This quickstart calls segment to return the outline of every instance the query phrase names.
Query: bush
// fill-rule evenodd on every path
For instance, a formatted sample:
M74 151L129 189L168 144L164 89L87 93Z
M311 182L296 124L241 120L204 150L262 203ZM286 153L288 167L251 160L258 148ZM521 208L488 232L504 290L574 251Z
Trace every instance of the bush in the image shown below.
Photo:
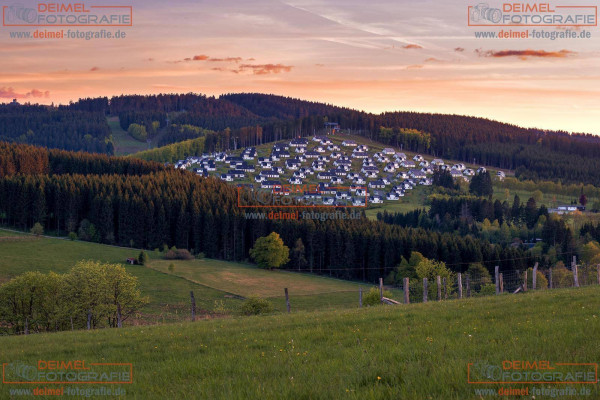
M203 252L201 252L196 255L196 259L204 259L205 257L205 253Z
M135 139L139 141L145 142L148 138L148 136L147 131L145 126L137 124L131 124L128 129L128 134Z
M168 250L166 254L165 255L165 259L170 260L191 260L195 258L192 255L188 250L184 249L176 249L174 246L172 249Z
M175 271L175 265L172 263L171 263L168 268L169 272L172 273Z
M252 297L247 299L243 304L241 310L244 315L257 315L272 312L274 309L272 305L269 301L265 299Z
M363 295L363 305L370 306L374 306L382 304L380 298L380 293L378 288L376 287L372 287L367 293ZM383 295L384 297L391 298L391 292L387 291L384 290Z
M42 225L38 222L34 224L30 231L31 233L32 234L38 237L44 234L44 230Z
M69 232L68 237L71 241L77 240L78 238L77 234L74 232Z
M148 261L148 255L143 251L141 251L138 257L138 263L141 265L145 265Z
M490 274L488 270L482 264L478 263L474 263L469 265L466 273L469 275L471 287L474 291L479 292L487 285L492 283L492 279Z
M484 296L495 295L496 293L496 285L491 283L488 283L481 286L479 292L475 295L480 296Z
M542 272L538 271L537 270L536 289L547 289L548 287L548 281L547 279ZM527 271L527 288L529 289L533 288L533 270L534 269L530 268Z
M559 288L572 287L574 283L574 279L571 271L566 268L563 263L558 263L552 270L553 288Z

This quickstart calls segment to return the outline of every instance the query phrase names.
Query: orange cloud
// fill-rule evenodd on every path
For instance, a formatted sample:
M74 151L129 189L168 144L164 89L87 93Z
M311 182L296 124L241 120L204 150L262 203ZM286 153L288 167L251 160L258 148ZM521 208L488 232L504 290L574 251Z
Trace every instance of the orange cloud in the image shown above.
M22 93L15 92L14 88L10 87L0 87L0 98L43 98L41 97L47 98L51 95L49 91L43 91L36 89L32 89L30 92Z
M425 60L425 62L441 62L443 61L434 57L430 57Z
M212 62L233 62L237 63L243 60L242 59L241 57L227 57L225 58L208 58L207 61Z
M205 55L196 55L191 59L194 61L204 61L209 59L209 56ZM186 60L188 60L187 58Z
M559 51L555 51L535 50L530 49L524 50L506 50L496 51L490 50L485 52L478 49L474 51L484 57L493 57L497 58L508 57L518 57L522 59L527 59L528 57L551 58L564 58L578 53L564 49Z
M255 75L276 74L284 72L290 72L294 66L288 66L280 64L264 64L256 65L248 64L244 64L240 66L239 71L244 72L242 71L251 70Z
M456 47L454 50L454 51L459 52L464 52L465 49L461 47Z
M405 68L408 69L419 69L423 68L423 65L409 65Z
M403 46L404 49L422 49L423 47L419 45L415 44L408 44Z
M230 72L238 74L239 72L239 71L234 69L230 69L219 67L215 67L210 69L214 71L225 72Z
M93 67L89 70L93 72L94 71L98 71L99 69L100 68L95 66Z

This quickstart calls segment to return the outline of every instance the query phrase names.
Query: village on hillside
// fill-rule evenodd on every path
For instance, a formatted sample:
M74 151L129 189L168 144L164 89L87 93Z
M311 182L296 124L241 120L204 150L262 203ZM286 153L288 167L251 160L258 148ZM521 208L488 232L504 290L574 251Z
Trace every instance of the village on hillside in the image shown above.
M391 147L377 148L363 143L349 135L331 134L299 138L275 143L271 146L249 147L230 152L221 152L188 157L173 164L175 168L192 170L204 177L215 176L227 182L251 189L258 188L276 190L284 185L315 185L319 189L314 193L305 192L305 198L313 203L332 206L341 205L365 206L369 204L381 204L385 202L397 202L418 185L430 186L434 183L432 177L436 169L449 171L454 179L468 181L477 173L486 171L485 167L468 167L463 163L452 163L442 159L407 153ZM502 170L493 174L501 181L507 175Z

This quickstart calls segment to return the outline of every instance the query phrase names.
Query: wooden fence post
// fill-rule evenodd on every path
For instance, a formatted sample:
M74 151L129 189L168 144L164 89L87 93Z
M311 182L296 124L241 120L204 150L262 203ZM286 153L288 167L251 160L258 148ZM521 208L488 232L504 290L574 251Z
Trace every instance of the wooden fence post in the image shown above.
M437 300L440 301L441 301L442 297L441 292L441 278L438 274L437 279Z
M444 295L444 296L445 301L448 297L447 286L447 280L445 276L443 279Z
M576 260L576 256L573 256L572 266L572 270L574 279L574 287L579 287L578 273Z
M536 290L537 286L536 287L537 280L537 276L538 262L536 262L533 269L532 282L532 290Z
M363 306L362 301L362 287L359 286L359 307L362 307Z
M425 304L428 300L428 282L427 278L423 278L423 301Z
M25 322L24 330L24 334L27 335L29 334L28 317L26 317Z
M600 284L600 264L598 264L597 267L597 282L599 286Z
M404 278L403 281L404 300L405 305L410 303L409 282L409 278Z
M462 299L463 295L462 278L462 274L460 273L458 273L458 298L461 299Z
M290 303L289 299L288 288L284 288L285 297L286 301L287 312L290 313L291 311Z
M504 288L503 273L499 273L500 289L500 293L504 293Z
M499 266L495 266L495 284L496 288L495 288L497 296L500 292L500 288L499 275Z
M70 318L71 328L72 332L74 329L73 318L72 316Z
M468 273L466 276L466 285L467 297L471 297L471 291L470 280L470 276Z
M383 278L379 278L379 287L380 297L380 301L383 302Z
M552 289L553 287L553 280L552 267L549 268L548 277L548 285L549 289Z
M527 291L527 285L528 275L528 271L526 270L525 269L524 274L523 291Z
M191 303L191 319L193 323L195 321L196 307L195 299L193 291L190 291Z
M87 330L90 330L91 328L91 323L92 315L91 310L88 310L87 319Z

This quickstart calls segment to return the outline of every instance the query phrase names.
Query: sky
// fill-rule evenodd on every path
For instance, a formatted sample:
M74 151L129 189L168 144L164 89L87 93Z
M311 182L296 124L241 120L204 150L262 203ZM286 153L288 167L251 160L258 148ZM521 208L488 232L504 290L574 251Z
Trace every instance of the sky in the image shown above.
M85 5L132 5L133 21L131 27L107 28L110 32L123 31L128 35L120 39L39 39L10 37L11 33L35 31L33 27L0 27L0 103L17 98L20 102L65 103L83 97L143 94L197 92L209 95L237 92L262 92L325 102L372 112L404 110L481 116L523 126L600 134L600 31L598 27L573 28L576 32L589 31L591 38L557 39L486 39L474 37L477 31L500 31L497 27L469 27L467 7L477 5L480 1L331 0L180 0L171 4L157 0L104 2L96 0ZM585 0L550 3L551 6L585 4ZM530 28L559 33L565 27ZM38 1L23 0L24 7L37 8ZM503 8L503 2L487 1L491 7ZM79 27L70 29L97 31L102 28ZM62 28L42 27L37 30L57 31ZM522 31L525 27L505 28Z

